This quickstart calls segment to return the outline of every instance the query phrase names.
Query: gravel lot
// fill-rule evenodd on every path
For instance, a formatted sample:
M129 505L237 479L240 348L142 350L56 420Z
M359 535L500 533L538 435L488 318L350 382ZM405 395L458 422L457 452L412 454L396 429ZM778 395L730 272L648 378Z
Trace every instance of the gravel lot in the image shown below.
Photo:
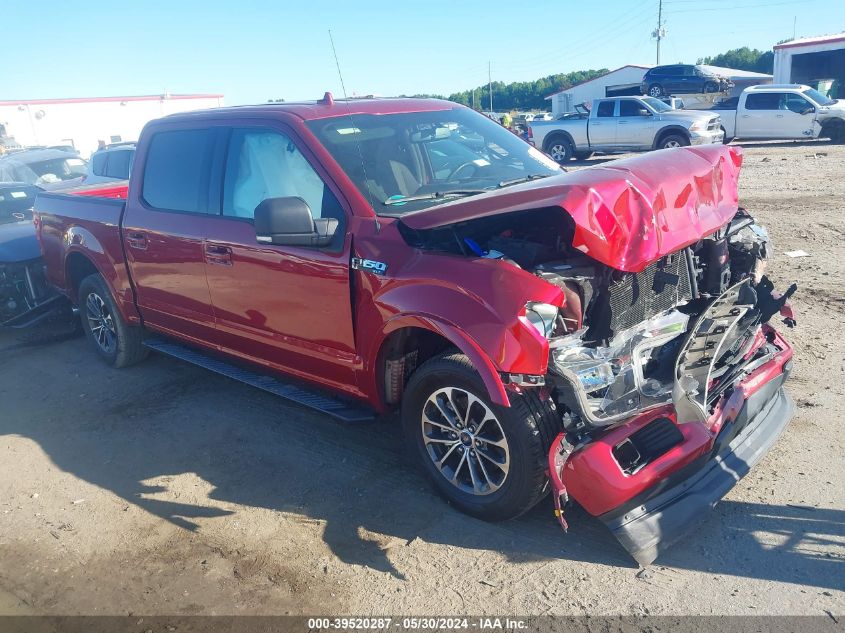
M466 517L444 504L405 460L398 432L389 422L349 427L197 368L158 355L133 369L111 370L97 360L84 339L50 331L0 332L0 614L99 614L579 614L842 614L845 609L845 452L841 425L845 402L845 243L845 146L788 143L747 146L741 186L741 200L770 230L777 252L771 274L783 288L797 280L797 329L787 334L796 347L796 368L788 389L798 404L797 416L774 449L688 537L642 574L601 525L577 508L570 512L570 534L561 533L547 501L519 520L491 525ZM805 249L811 257L790 259L784 251Z

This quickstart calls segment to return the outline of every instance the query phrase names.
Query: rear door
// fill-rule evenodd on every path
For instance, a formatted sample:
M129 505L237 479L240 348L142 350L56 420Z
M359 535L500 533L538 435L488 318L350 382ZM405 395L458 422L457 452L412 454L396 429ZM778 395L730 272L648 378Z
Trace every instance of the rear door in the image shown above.
M342 389L355 383L354 368L355 356L350 286L350 240L345 236L348 219L340 194L291 130L279 122L269 122L231 129L225 161L221 214L210 219L205 254L207 273L220 344L227 351L306 378L318 378ZM339 220L335 243L325 248L260 244L256 239L253 210L266 198L298 196L307 203L314 217L333 217Z
M142 180L127 203L122 230L122 239L141 314L147 326L203 343L215 340L214 318L205 270L205 254L203 246L209 213L218 213L219 199L210 194L210 172L214 153L222 151L218 147L219 132L216 128L202 127L190 129L163 126L146 140L146 148L139 147L139 157L143 157L143 163L133 176Z
M595 116L588 119L588 126L589 140L591 149L611 148L616 145L617 124L616 111L617 99L604 99L597 102Z

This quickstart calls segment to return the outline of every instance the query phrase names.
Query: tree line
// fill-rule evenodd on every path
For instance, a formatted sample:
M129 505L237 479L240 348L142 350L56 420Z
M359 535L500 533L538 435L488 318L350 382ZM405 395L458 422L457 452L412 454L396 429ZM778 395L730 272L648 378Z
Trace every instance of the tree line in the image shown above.
M488 111L490 107L490 90L492 89L494 111L500 112L514 110L548 110L551 106L545 99L548 95L571 87L577 84L607 73L608 69L602 68L549 75L533 81L511 82L513 83L494 82L445 96L439 95L413 95L420 97L431 97L444 98L473 108L480 111ZM773 52L741 47L713 56L699 58L697 63L771 74L773 70Z

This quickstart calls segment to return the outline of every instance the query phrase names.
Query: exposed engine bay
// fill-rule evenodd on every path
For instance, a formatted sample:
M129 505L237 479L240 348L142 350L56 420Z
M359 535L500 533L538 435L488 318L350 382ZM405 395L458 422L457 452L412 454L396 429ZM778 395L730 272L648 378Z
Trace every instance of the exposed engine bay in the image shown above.
M544 380L564 412L565 430L577 432L612 426L648 409L675 402L680 421L705 420L717 400L740 378L778 352L773 340L767 340L760 326L783 309L787 326L795 324L786 302L796 287L779 296L763 272L772 249L768 234L741 207L732 220L718 231L651 264L639 272L625 272L608 267L570 246L572 229L561 209L539 209L489 217L423 231L403 232L409 243L424 249L502 260L528 271L563 290L567 302L560 310L544 304L527 304L528 319L550 340L549 372Z

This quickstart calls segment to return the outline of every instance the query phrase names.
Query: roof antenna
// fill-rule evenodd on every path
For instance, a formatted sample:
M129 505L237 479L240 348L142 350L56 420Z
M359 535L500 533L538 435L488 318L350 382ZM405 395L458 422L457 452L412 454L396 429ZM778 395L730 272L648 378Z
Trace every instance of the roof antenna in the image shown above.
M347 109L347 116L349 116L353 129L358 129L351 114L351 109L347 95L343 78L331 30L332 29L328 29L328 33L344 97L344 103ZM364 185L368 192L371 205L375 211L375 205L369 185L369 180L367 176L365 163L361 147L360 140L356 140L356 146L361 162L361 166L364 178ZM328 91L324 97L324 101L330 105L334 103ZM375 225L376 233L380 232L380 223L378 219L378 214L376 214L375 221Z

